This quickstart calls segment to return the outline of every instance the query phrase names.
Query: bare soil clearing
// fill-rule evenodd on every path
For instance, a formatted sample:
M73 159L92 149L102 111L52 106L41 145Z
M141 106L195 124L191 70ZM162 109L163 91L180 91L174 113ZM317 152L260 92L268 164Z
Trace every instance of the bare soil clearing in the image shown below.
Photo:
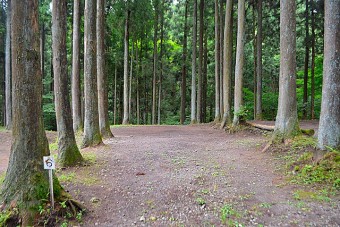
M286 184L282 170L283 163L273 154L260 152L268 140L260 133L245 131L234 134L228 134L221 130L215 129L208 125L197 126L144 126L111 128L115 138L105 141L105 145L82 150L83 155L93 164L83 167L71 168L58 173L65 187L75 198L83 202L88 209L88 213L83 219L84 226L199 226L220 226L224 224L254 226L261 224L265 226L340 226L340 198L332 198L331 203L307 199L298 200L292 195L298 190L311 190L300 186ZM10 133L0 131L0 175L6 168L10 146Z

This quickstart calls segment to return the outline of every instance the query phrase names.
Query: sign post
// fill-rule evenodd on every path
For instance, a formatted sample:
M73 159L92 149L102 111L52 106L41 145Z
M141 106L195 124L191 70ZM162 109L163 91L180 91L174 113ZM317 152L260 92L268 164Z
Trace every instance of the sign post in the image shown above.
M55 162L53 157L51 156L44 156L43 159L44 165L44 169L47 169L49 172L49 178L50 192L51 202L52 210L54 210L54 198L53 181L53 169L55 169Z

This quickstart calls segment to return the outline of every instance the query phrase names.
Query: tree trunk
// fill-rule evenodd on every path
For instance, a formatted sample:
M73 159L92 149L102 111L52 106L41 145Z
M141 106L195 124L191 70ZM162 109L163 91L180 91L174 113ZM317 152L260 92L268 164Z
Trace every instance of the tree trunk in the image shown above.
M116 125L117 108L117 65L115 64L114 80L114 101L113 99L114 105L113 115L114 119L114 125Z
M12 92L11 65L11 0L7 0L7 7L6 28L6 37L5 58L5 87L6 107L6 129L9 130L12 128L12 96L11 92Z
M188 0L185 0L185 13L184 32L183 44L182 61L182 73L181 92L181 109L180 124L184 124L186 116L186 87L187 67L187 47L188 27Z
M304 75L303 94L303 119L307 119L307 115L308 95L308 79L309 59L309 24L308 19L309 21L309 15L308 0L306 0L305 5L306 5L305 14L305 54L304 71Z
M85 51L84 56L85 56L84 65L84 83L85 105L84 135L82 146L83 147L93 146L102 143L102 139L100 134L99 125L98 102L97 78L96 55L96 1L94 0L85 0L85 17L84 21L85 25L84 32L84 47Z
M122 124L125 125L129 124L128 101L128 92L129 94L128 87L128 68L129 44L129 22L130 12L128 8L127 10L125 24L124 46L124 105L124 113L123 120Z
M158 70L158 55L157 51L158 31L158 20L159 14L158 16L159 10L159 0L156 0L154 4L155 12L154 31L154 38L153 43L154 41L153 60L153 73L152 92L152 120L151 124L155 124L156 122L156 81Z
M311 119L315 119L315 96L315 57L316 53L315 48L315 38L316 40L315 33L315 21L314 4L314 0L311 0L311 25L312 29L311 44L312 51L311 64Z
M202 82L202 122L204 122L205 123L207 119L207 99L208 77L207 79L208 74L207 69L208 71L208 42L207 25L205 25L204 32L204 42L203 59L203 64L202 77L203 75Z
M103 138L109 138L113 137L112 133L110 129L109 119L108 112L108 85L107 74L105 70L105 48L104 41L105 37L104 34L105 22L104 22L105 0L97 0L97 16L96 20L97 50L97 72L98 94L98 101L99 123L100 133Z
M215 117L214 121L217 123L220 122L221 118L220 107L220 39L219 20L220 22L219 15L219 6L218 4L219 0L215 0Z
M221 119L223 119L224 113L224 108L223 89L224 91L223 84L223 77L224 53L224 33L225 23L223 23L224 13L225 11L224 6L224 2L228 0L220 0L220 33L219 31L220 37L220 63L219 67L220 75L220 90L220 105Z
M13 96L13 110L12 143L11 150L7 172L0 195L0 203L4 205L3 209L18 209L19 215L20 225L25 226L32 226L35 217L37 213L37 208L43 200L48 199L49 188L48 171L45 171L42 164L43 156L49 155L49 148L43 124L42 109L42 78L40 66L40 51L38 19L38 0L12 0L12 37L21 37L12 40L12 55L13 59L12 64ZM57 200L61 192L61 186L55 177L54 186L54 193Z
M158 99L158 117L157 124L160 125L161 123L161 110L162 92L162 88L163 70L163 56L164 48L163 44L164 38L164 10L165 0L162 0L161 15L161 28L160 47L160 67L159 80Z
M67 0L53 0L52 17L52 39L54 74L54 86L56 119L57 123L58 137L58 161L61 166L73 166L80 163L83 160L76 143L73 128L71 111L69 99L68 83L67 62L66 37L67 29Z
M243 96L242 92L243 86L243 78L244 54L245 32L245 1L243 0L239 0L238 3L238 23L237 42L236 57L235 74L235 78L234 101L234 112L233 127L237 126L239 124L240 118L240 111L242 110L243 102Z
M193 15L193 38L192 43L193 47L192 52L192 72L191 91L191 124L197 123L196 122L196 62L197 42L197 0L194 0Z
M280 20L280 71L279 94L278 109L273 138L275 140L282 140L294 136L299 130L297 114L296 89L296 0L280 0L280 7L281 11Z
M197 122L200 123L202 122L202 94L203 94L202 90L203 70L203 55L204 50L203 43L204 23L203 18L204 20L204 0L200 0L200 4L199 9L200 9L199 18L199 44L199 52L198 71L198 76L197 95Z
M258 26L257 32L256 51L256 102L256 108L255 119L258 120L262 120L262 0L258 0L258 7L257 5L258 16L257 20L258 22L257 26Z
M72 57L72 84L71 82L72 90L72 106L73 126L74 132L81 132L83 129L82 113L81 106L81 102L80 67L80 0L74 0L73 15L73 43L72 48L73 46L72 52L73 50Z
M232 16L233 0L227 0L226 5L225 26L224 30L223 63L224 61L223 68L223 109L224 107L223 115L223 119L221 123L221 128L225 127L226 125L231 123L231 88L232 66L232 48L233 50L232 43Z
M326 0L325 3L324 41L324 52L323 75L322 97L320 121L318 136L318 143L320 148L324 150L328 146L336 149L340 149L340 95L340 63L340 42L339 44L340 36L340 19L339 21L340 3L338 0Z
M138 45L136 45L136 65L137 63L136 70L136 117L137 125L141 124L140 123L140 105L139 88L139 75L140 65L141 65L139 61L138 49Z
M132 104L132 87L133 71L133 64L134 58L133 60L134 50L134 41L132 41L132 45L130 61L130 70L129 74L130 72L129 81L129 87L128 91L129 89L128 102L128 107L129 119L131 119L132 113L132 108L131 110Z

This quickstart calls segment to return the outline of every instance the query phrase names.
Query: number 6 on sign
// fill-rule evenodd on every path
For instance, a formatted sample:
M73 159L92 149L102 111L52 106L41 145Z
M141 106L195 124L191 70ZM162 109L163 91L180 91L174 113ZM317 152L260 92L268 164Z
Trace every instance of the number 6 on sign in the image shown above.
M44 169L50 170L55 169L55 162L53 157L51 156L44 156L43 159L44 165Z

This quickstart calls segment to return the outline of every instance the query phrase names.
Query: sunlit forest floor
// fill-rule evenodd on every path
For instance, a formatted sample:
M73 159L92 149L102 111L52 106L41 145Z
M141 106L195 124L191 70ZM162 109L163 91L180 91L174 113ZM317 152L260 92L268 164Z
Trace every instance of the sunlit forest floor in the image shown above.
M304 185L292 183L286 173L285 165L288 157L275 151L262 152L270 137L257 130L245 130L231 135L210 125L198 125L196 126L143 126L113 127L112 131L115 137L105 141L105 145L92 148L83 149L82 153L88 164L82 167L57 170L57 175L67 191L87 207L87 214L78 219L83 226L203 226L219 226L223 224L233 226L302 226L304 225L340 226L340 202L338 195L322 194L322 189ZM0 131L0 175L5 172L10 148L10 132ZM56 149L56 133L48 132L51 150Z

